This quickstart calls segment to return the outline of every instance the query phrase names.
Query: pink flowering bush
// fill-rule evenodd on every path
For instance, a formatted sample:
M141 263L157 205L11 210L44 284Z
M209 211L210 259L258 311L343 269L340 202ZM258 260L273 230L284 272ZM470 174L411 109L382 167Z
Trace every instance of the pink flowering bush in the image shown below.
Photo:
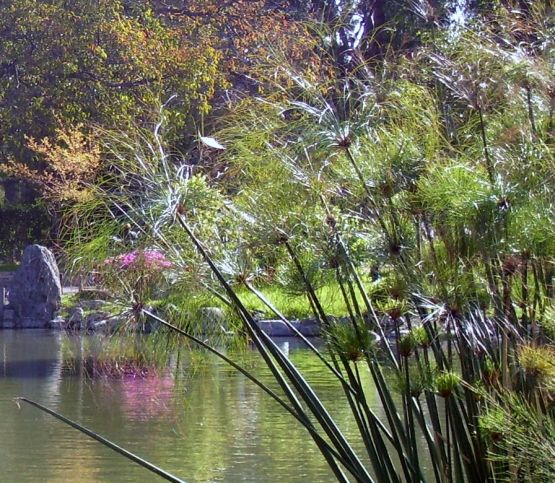
M139 267L155 271L160 271L171 268L173 266L171 261L166 258L165 254L158 250L152 249L146 249L144 250L135 250L113 257L109 258L104 261L105 265L110 265L122 270L131 269Z
M115 281L113 289L122 286L121 281L125 282L123 285L131 289L134 298L138 303L142 303L155 295L156 291L162 288L165 281L164 272L172 268L173 264L162 251L154 249L137 249L104 260L104 283L110 285L111 280Z

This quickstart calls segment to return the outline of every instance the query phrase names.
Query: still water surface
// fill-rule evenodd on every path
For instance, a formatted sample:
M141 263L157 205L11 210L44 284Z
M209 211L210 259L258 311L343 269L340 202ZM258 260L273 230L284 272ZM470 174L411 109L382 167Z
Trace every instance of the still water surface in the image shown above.
M216 358L204 357L182 363L181 371L144 378L89 378L63 371L63 348L69 343L65 334L43 331L0 331L0 482L146 482L162 480L78 432L38 410L23 404L19 408L13 399L18 396L25 396L49 407L101 434L142 457L189 482L223 481L228 482L326 482L335 480L306 432L273 401L245 378ZM355 434L356 428L336 382L324 372L312 354L296 346L294 341L281 340L280 344L311 382L347 433ZM244 357L251 369L263 375L263 368L254 352ZM369 381L369 399L376 412L381 413L379 402ZM78 336L69 344L78 344L83 341Z

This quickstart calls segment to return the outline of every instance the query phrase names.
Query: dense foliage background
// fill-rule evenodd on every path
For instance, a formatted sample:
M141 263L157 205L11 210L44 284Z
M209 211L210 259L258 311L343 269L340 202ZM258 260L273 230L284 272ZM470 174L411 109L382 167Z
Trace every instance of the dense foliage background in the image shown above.
M553 481L553 393L554 279L555 227L553 138L555 101L553 10L549 1L401 2L332 1L74 2L2 2L0 57L0 132L5 174L31 182L52 217L50 235L75 273L94 273L136 324L150 318L218 353L193 334L205 334L198 309L224 309L227 330L251 339L282 390L277 396L261 382L254 380L306 429L340 481L423 481L421 452L427 451L436 481ZM326 335L325 353L309 345L342 387L366 448L371 470L359 459L302 376L256 324L255 310L287 322L288 316L312 316ZM387 423L378 420L368 406L359 372L363 362L378 388ZM398 375L400 399L383 379L382 369ZM132 270L115 262L133 258ZM291 310L291 301L301 298L305 305Z

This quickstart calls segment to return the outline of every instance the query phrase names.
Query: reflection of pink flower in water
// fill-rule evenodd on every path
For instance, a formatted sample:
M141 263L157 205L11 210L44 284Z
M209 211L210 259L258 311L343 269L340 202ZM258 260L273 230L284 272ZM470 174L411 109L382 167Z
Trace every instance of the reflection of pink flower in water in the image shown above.
M143 250L135 250L113 257L107 258L104 262L105 265L115 266L116 268L125 269L140 267L156 271L161 271L172 267L172 262L167 259L164 253L158 250L152 249L147 249Z
M169 375L151 375L153 374L141 377L126 376L122 381L123 396L122 409L130 420L139 421L144 421L165 415L171 410L172 392L174 385L174 379Z

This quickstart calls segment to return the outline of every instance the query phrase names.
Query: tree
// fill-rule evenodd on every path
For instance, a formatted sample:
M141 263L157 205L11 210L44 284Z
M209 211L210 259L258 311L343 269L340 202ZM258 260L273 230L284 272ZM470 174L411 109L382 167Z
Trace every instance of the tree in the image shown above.
M293 7L286 1L252 0L235 0L231 1L211 0L190 1L186 0L144 0L144 3L152 7L154 14L164 22L172 26L195 25L198 32L202 31L209 32L217 48L222 54L228 80L236 87L252 87L252 68L259 61L267 56L273 50L279 51L291 59L309 61L315 61L314 42L306 23L311 18L307 10Z
M131 123L148 123L157 118L157 106L174 95L173 103L167 106L174 131L180 134L190 121L207 110L218 79L219 54L199 30L192 39L187 25L181 25L179 29L162 24L147 8L129 8L121 0L71 1L0 0L0 153L29 162L31 156L24 136L31 136L39 139L53 134L60 120L68 124L93 123L107 127L124 128Z
M45 202L56 209L66 202L83 202L92 196L88 185L93 182L96 175L101 166L101 152L98 142L93 136L85 133L81 124L71 128L60 127L56 129L54 141L47 137L38 141L33 138L27 138L27 147L40 158L40 167L32 168L24 163L11 160L3 167L3 172L14 177L26 180L36 188Z

